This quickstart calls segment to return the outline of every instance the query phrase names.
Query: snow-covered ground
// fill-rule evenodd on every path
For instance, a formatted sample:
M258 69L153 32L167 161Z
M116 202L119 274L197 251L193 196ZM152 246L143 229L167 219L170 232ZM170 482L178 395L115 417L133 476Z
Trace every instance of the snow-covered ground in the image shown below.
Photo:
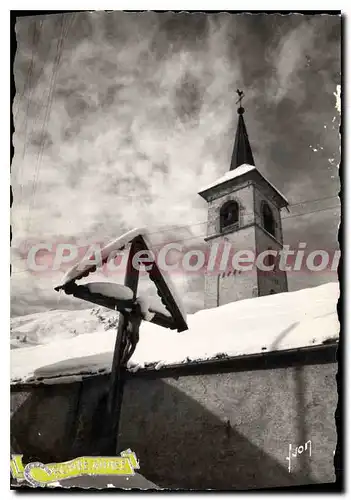
M140 340L128 366L132 371L153 364L156 369L165 366L224 357L230 357L316 346L332 339L337 339L339 334L339 324L336 309L339 293L338 283L329 283L314 288L240 301L213 309L203 310L188 316L189 330L179 333L143 321L140 332ZM109 373L111 365L116 333L113 311L94 309L89 310L48 312L15 319L12 324L13 334L25 334L48 344L14 349L11 352L11 382L69 382L97 372Z
M70 338L85 334L103 332L118 323L115 311L97 307L75 311L69 310L59 310L43 312L17 317L11 319L11 348L15 348L28 347L32 345L39 345Z

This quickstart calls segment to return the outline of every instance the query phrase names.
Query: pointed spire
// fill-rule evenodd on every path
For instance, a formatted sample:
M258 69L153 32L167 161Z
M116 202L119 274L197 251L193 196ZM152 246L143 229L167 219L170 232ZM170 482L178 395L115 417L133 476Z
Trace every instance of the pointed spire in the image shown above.
M241 102L244 95L242 91L237 90L239 97L238 103L240 103L239 107L237 111L239 115L238 124L236 134L234 147L231 162L230 170L233 170L243 164L248 164L254 166L254 160L249 140L248 135L243 116L245 109L241 106Z

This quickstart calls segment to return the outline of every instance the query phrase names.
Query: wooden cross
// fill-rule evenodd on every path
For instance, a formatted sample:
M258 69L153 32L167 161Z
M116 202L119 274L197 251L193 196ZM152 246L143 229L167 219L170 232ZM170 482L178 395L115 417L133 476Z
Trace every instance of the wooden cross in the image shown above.
M143 233L136 230L129 238L122 240L119 244L114 241L114 246L108 245L101 251L104 256L103 264L107 263L111 252L117 249L122 250L130 244L124 287L133 293L131 299L106 295L103 290L92 290L88 287L94 284L78 285L76 281L96 271L96 264L84 264L83 270L75 267L67 274L71 277L61 285L54 287L56 291L64 290L67 294L93 303L120 312L110 377L109 386L104 404L106 413L102 416L106 420L101 428L104 449L102 454L113 455L118 452L118 434L120 415L127 362L133 354L139 338L139 328L143 319L163 327L183 331L188 329L185 318L175 298L164 274L155 261L147 272L155 285L162 302L168 314L150 308L151 317L147 319L142 311L137 299L137 293L139 277L139 267L133 265L133 260L138 251L151 251L143 236Z

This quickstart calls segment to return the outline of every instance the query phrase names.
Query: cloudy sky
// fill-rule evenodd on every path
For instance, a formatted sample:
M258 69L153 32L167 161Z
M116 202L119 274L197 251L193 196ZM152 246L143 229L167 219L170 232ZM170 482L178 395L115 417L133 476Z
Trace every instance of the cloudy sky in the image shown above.
M338 207L339 120L334 92L340 81L340 16L192 14L174 14L103 12L89 12L19 19L16 26L18 48L13 67L17 94L13 104L15 155L12 164L13 207L12 212L13 242L12 315L21 315L53 308L88 307L85 303L59 296L52 289L62 278L62 272L39 275L26 273L23 258L25 246L34 242L107 241L130 229L140 226L162 227L160 241L184 241L189 246L195 246L206 233L207 203L197 195L198 190L229 170L237 119L235 89L245 89L245 118L257 167L289 200L292 206L283 223L285 244L296 245L299 241L307 242L309 248L335 251L340 211ZM190 313L203 306L203 277L176 276L176 281ZM330 273L299 273L288 277L290 291L337 279Z

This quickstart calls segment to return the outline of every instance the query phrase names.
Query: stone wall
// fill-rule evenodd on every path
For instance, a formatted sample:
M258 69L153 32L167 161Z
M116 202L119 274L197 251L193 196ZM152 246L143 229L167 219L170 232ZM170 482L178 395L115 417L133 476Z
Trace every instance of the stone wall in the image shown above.
M335 413L337 401L337 393L335 377L337 366L335 362L325 362L325 355L318 355L320 362L278 363L261 356L259 361L252 360L250 368L232 366L223 370L220 363L190 371L188 367L160 372L156 371L129 375L125 384L119 434L119 450L131 448L140 460L141 472L147 479L164 488L207 489L248 489L334 481L333 453L336 447ZM45 462L66 460L78 456L103 454L107 428L104 418L105 404L104 396L108 388L108 376L97 376L81 382L32 388L18 387L12 392L11 451L24 454L24 462L38 460ZM288 468L289 444L293 450L311 440L311 457L308 450L291 458L291 472Z
M279 269L279 256L275 261L277 265L275 272L269 271L258 270L258 295L261 296L269 295L272 290L276 293L288 292L288 285L286 272ZM270 249L279 252L283 247L260 226L255 226L256 250L256 255L260 255L264 251ZM269 265L267 256L264 260L264 264Z
M333 453L336 446L335 413L337 398L335 378L335 365L328 364L234 373L201 375L150 380L136 379L129 381L125 390L120 429L121 436L120 443L121 448L131 447L139 457L143 474L153 482L166 488L207 489L237 489L258 488L334 481ZM304 445L311 440L311 457L308 450L291 460L291 473L288 469L289 443L296 453L296 446Z

